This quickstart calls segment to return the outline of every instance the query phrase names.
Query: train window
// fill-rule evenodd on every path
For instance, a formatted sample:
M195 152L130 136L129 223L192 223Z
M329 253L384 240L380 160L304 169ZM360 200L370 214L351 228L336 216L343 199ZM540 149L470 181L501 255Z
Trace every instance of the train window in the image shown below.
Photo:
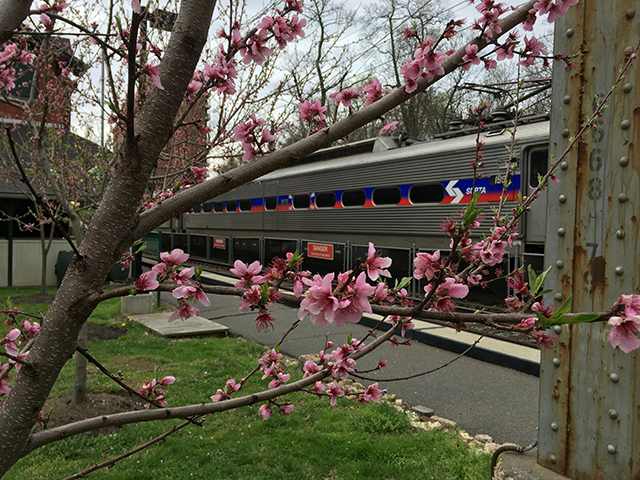
M440 203L444 198L445 193L444 188L441 183L431 184L413 185L410 189L409 194L409 198L412 204L431 203Z
M342 197L342 203L345 207L358 206L363 206L366 200L366 196L364 190L351 190L343 192Z
M277 201L276 197L266 197L265 200L265 206L266 210L275 210L277 205Z
M317 208L333 208L336 203L336 196L334 192L325 192L323 193L319 193L316 195L315 204Z
M208 202L203 204L203 211L206 213L208 213L212 211L212 203Z
M293 205L294 209L308 209L310 206L310 198L309 194L298 194L293 196Z
M529 185L533 188L538 187L538 175L542 176L546 174L548 170L548 150L537 150L530 153L529 168Z
M380 188L376 188L373 192L372 199L375 205L397 205L400 201L402 197L401 191L399 187L384 187Z
M224 211L224 203L222 202L214 202L213 207L214 212L219 213L225 212Z
M239 204L240 208L240 211L245 212L247 211L251 211L252 205L252 204L251 200L247 199L242 199L244 200L240 200Z
M237 202L232 200L233 201L227 201L227 212L235 212L237 209Z

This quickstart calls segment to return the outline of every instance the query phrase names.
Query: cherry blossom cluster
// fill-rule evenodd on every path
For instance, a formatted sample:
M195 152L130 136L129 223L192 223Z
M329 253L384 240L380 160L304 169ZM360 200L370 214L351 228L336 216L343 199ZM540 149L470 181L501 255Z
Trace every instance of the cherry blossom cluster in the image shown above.
M4 324L15 328L10 328L7 334L0 340L0 344L5 350L6 356L9 360L7 364L0 363L0 406L3 402L3 398L10 392L10 388L8 384L10 370L14 368L17 373L19 371L22 363L28 356L29 351L20 351L26 349L23 345L40 333L40 324L37 322L32 322L26 319L21 322L17 318L21 313L19 309L5 302L5 310L4 314L7 318Z
M31 65L35 57L35 55L24 50L14 43L10 42L6 42L0 46L1 49L0 54L0 87L6 88L7 90L11 90L15 88L16 72L14 65L15 63L27 65ZM22 47L26 47L26 40L22 39L23 43Z
M157 289L160 283L167 280L173 280L178 286L172 292L172 296L179 300L178 309L171 314L169 321L171 322L179 318L184 320L200 314L199 309L190 304L199 301L205 306L210 306L210 301L206 294L202 291L199 280L201 270L194 267L180 268L190 256L180 249L175 249L170 252L161 252L160 257L162 262L153 266L151 271L143 273L134 281L134 288L138 291L151 291ZM196 274L196 282L192 284L191 279Z
M165 397L164 387L172 384L176 381L174 376L166 376L159 381L155 379L143 383L142 387L138 391L138 393L150 399L159 406L168 406Z
M275 141L277 137L271 133L270 128L262 128L266 123L265 119L259 118L254 114L251 114L250 120L245 123L241 123L234 128L234 140L242 143L244 154L242 158L243 161L251 161L255 159L259 153L273 150Z
M413 61L409 58L401 68L401 72L405 81L405 88L407 93L411 93L417 89L417 78L426 78L429 82L437 76L445 74L442 64L446 57L445 53L432 50L435 41L429 36L423 41L415 48Z

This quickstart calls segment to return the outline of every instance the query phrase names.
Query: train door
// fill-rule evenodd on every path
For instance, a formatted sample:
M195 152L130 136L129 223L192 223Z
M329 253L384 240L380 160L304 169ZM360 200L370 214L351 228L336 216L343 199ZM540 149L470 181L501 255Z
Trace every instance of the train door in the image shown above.
M547 191L546 189L540 193L540 197L532 203L531 210L526 214L525 223L526 243L544 244L545 240L546 226L546 217ZM528 153L528 160L525 191L527 196L530 196L538 185L538 177L546 174L548 167L548 148L540 148L538 149L531 149Z
M525 238L524 245L524 260L526 264L531 264L536 271L540 271L544 269L544 250L546 231L547 199L547 190L539 191L539 198L534 201L529 211L525 214L524 223L525 230L524 234ZM522 189L523 195L531 196L538 185L538 177L547 173L548 169L548 148L546 147L534 148L529 149L527 153L526 172Z

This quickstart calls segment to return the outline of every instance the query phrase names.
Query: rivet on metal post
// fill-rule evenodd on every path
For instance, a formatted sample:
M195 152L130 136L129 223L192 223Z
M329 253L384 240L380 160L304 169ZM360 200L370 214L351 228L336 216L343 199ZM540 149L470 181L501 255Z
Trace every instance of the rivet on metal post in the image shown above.
M625 203L628 199L628 197L626 193L620 193L618 196L618 201L621 203Z
M622 276L624 273L624 268L621 266L617 266L614 270L615 274L618 276Z
M558 399L560 395L558 390L554 388L551 394L554 399Z
M569 38L571 38L574 34L575 32L573 28L568 28L566 32L566 36Z
M613 445L609 444L607 447L607 452L611 454L615 454L617 451L616 447Z
M629 160L627 156L622 156L619 161L619 164L624 167L625 165L626 167L629 163Z
M554 464L557 464L558 460L556 456L552 454L550 454L549 457L548 456L550 462Z
M558 269L562 269L564 266L564 262L561 260L557 260L556 262L556 266Z
M569 137L570 133L569 129L565 128L566 129L563 129L561 133L562 137L566 138Z
M616 231L616 237L619 239L624 239L625 237L625 231L621 229L620 229Z
M559 367L561 363L559 358L555 357L557 358L553 358L552 362L555 367Z
M618 418L618 414L617 410L613 409L610 409L609 412L609 417L612 419L616 419Z
M554 325L553 328L555 334L561 334L562 332L562 326L560 325ZM561 301L562 299L562 295L560 294L556 294L556 299L557 301Z
M614 383L618 383L619 379L619 378L618 374L614 373L611 373L613 374L610 374L610 380Z
M550 426L553 431L558 431L559 428L557 423L556 422L552 422Z
M563 99L564 104L568 104L567 105L571 102L571 97L570 95L566 95Z
M563 170L567 170L569 166L568 162L564 161L562 163L561 161L560 168Z
M635 10L631 9L627 11L625 17L629 20L633 19L635 15Z
M623 92L626 93L630 93L632 90L632 85L629 83L625 83L623 87Z
M556 301L561 301L563 300L563 296L562 293L558 293L560 292L556 293L554 298L555 298ZM559 327L558 325L557 327Z
M564 228L560 227L561 228L558 228L557 232L559 236L563 237L565 234L566 233Z
M626 119L621 122L621 128L624 130L626 130L630 128L631 124L629 120Z
M561 194L558 198L559 202L562 204L563 204L567 201L567 197L563 194Z

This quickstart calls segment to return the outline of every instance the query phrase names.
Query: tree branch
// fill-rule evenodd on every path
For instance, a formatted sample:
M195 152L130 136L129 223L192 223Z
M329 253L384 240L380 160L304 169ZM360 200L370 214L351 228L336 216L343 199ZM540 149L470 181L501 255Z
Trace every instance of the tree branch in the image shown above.
M146 421L163 420L211 414L251 405L300 390L331 375L330 371L326 366L322 371L297 381L257 393L213 403L209 403L157 410L131 411L88 419L31 434L27 446L22 452L23 456L44 445L82 433L102 428ZM354 353L351 357L356 360L366 355L391 338L398 330L399 326L391 329L360 350Z

